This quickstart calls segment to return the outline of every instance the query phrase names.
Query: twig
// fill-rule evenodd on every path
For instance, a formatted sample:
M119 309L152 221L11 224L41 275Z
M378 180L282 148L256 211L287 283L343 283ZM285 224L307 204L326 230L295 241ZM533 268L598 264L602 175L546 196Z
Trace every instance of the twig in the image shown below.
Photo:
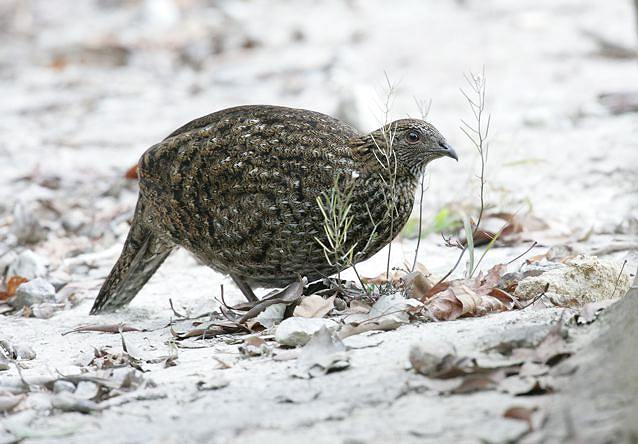
M433 288L442 283L454 272L460 263L463 257L466 250L467 250L467 246L463 248L463 249L459 255L457 261L453 267L433 286Z
M615 282L614 288L610 299L613 299L614 296L619 284L620 278L624 270L626 263L627 265L627 260L625 259L621 267L621 269L619 273Z
M536 246L538 242L536 241L535 240L529 248L528 248L522 253L513 259L506 263L508 264L505 265L509 265L516 261L524 256Z
M522 310L532 305L542 298L546 293L549 289L550 284L548 282L542 292L538 295L531 301L527 304L523 306L522 306L518 308ZM562 315L561 313L561 317L562 319Z
M465 121L461 120L461 130L468 138L476 148L481 158L480 181L480 208L476 224L471 233L472 241L475 236L479 228L484 213L485 205L485 178L489 147L487 143L491 121L491 116L487 114L487 122L484 121L486 88L485 71L485 67L483 67L482 74L478 76L474 74L465 75L465 78L471 90L475 95L474 99L467 94L463 89L459 90L468 103L471 111L476 121L476 128ZM468 234L468 241L460 253L456 263L453 267L436 285L441 284L456 270L469 246L469 232ZM470 278L475 271L470 269L468 273Z
M186 318L187 316L180 313L175 310L172 299L170 297L169 300L169 304L172 311L177 318L182 319Z
M486 88L485 67L483 67L481 75L479 76L472 73L464 76L472 92L476 96L474 100L461 88L461 93L465 98L468 103L476 121L476 128L465 121L461 120L461 130L473 144L477 150L481 158L480 181L480 207L476 225L473 231L473 236L475 236L478 229L484 213L485 203L485 178L489 147L487 143L491 121L491 115L487 114L487 123L484 120Z
M617 252L621 251L634 250L638 250L638 242L621 242L614 244L610 245L593 250L591 254L595 256L599 256Z
M418 254L420 246L422 231L423 209L423 199L425 187L424 186L425 175L421 177L420 191L419 212L419 216L418 233L417 242L414 259L411 270L409 271L414 271L417 262Z

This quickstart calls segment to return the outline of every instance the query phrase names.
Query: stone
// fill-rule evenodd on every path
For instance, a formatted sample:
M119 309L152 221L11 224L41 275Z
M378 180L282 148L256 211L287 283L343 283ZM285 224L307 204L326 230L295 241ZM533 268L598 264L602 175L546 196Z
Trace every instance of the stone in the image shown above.
M72 382L64 380L56 380L53 386L53 392L57 394L57 393L66 392L72 393L75 392L76 388L74 384Z
M519 282L514 294L520 301L532 300L543 292L547 285L549 285L546 295L555 305L564 306L579 307L591 302L595 302L620 297L626 293L629 287L629 279L626 273L621 273L621 268L618 264L592 256L580 255L566 261L563 266L549 270L537 276L530 276L523 279Z
M38 304L55 302L55 289L49 282L41 278L37 278L35 279L20 285L17 290L14 298L12 301L12 305L17 309Z
M18 202L14 209L13 214L14 221L11 227L11 231L16 237L19 244L34 244L42 240L46 239L47 235L46 231L35 213L32 209Z
M15 260L9 265L6 275L9 277L14 276L20 276L30 280L40 277L47 276L48 260L30 250L25 250L19 254Z

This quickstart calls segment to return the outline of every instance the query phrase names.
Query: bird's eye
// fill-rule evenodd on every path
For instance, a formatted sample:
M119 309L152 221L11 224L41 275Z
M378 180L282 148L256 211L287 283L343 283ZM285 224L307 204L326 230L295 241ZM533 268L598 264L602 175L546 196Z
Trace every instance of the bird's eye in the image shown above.
M420 136L418 132L414 131L411 131L406 134L406 141L411 144L413 144L419 142L420 138Z

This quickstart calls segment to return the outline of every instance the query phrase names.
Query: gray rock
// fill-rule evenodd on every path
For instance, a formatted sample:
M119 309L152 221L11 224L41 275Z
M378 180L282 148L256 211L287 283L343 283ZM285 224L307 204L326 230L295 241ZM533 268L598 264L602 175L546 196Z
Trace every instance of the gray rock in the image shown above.
M13 346L14 352L19 360L32 360L36 358L36 353L31 346L22 344L18 344Z
M17 290L15 297L12 302L13 306L18 309L28 306L45 303L51 303L55 302L55 289L49 282L40 278L38 278L20 285Z
M304 345L308 342L314 333L325 327L334 332L338 328L338 324L334 321L329 319L317 318L290 317L286 319L277 326L275 334L275 340L282 345L293 347Z
M30 250L25 250L17 256L17 257L9 266L7 272L7 276L15 276L13 275L21 276L27 279L31 280L36 278L43 277L47 274L48 260Z
M36 358L36 353L30 346L21 344L15 345L7 340L0 340L0 358L8 360L32 360Z
M74 392L76 388L75 386L72 382L63 380L59 380L54 383L53 388L53 392L55 393L68 392L72 393Z
M624 295L629 287L629 279L626 273L621 273L621 267L616 263L600 259L594 256L588 256L580 255L565 262L565 266L549 270L537 276L529 276L519 282L514 295L520 300L529 300L533 299L543 292L548 285L546 296L555 304L561 306L581 306L587 303L616 298Z
M37 216L33 210L19 203L15 207L13 213L14 220L10 230L16 237L19 244L33 244L45 239L46 239L47 235L46 231L40 222Z
M0 277L5 276L7 271L12 263L18 258L18 254L15 251L11 250L0 254Z

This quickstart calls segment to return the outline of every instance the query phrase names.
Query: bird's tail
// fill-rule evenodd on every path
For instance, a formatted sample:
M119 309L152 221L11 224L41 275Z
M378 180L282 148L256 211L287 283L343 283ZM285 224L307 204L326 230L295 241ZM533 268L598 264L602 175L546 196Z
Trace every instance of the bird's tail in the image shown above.
M91 310L90 314L97 314L104 311L112 311L129 303L136 295L164 261L173 249L172 245L160 239L147 227L143 216L144 206L141 198L137 205L130 230L124 245L121 255L102 286Z

